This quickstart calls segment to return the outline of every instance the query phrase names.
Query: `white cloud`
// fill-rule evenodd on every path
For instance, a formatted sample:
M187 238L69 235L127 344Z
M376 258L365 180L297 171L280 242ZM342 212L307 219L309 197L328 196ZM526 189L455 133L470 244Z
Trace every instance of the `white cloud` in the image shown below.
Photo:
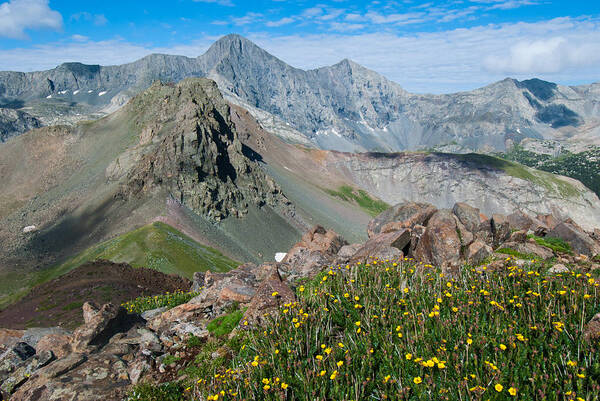
M71 39L78 42L84 42L88 40L89 38L87 36L76 34L75 34L71 36Z
M488 70L495 72L525 74L534 72L539 73L556 73L573 68L592 66L596 65L600 72L600 35L596 35L596 40L592 42L586 42L562 36L556 36L538 40L520 41L510 47L509 52L498 55L491 55L485 58L484 65Z
M109 22L108 21L104 14L92 14L88 12L80 12L75 14L71 15L70 19L74 21L84 21L91 22L97 26L102 26Z
M212 3L224 6L228 6L231 7L235 5L229 0L192 0L195 2L208 3Z
M271 27L278 27L289 24L295 21L295 19L290 17L285 17L281 19L274 21L269 21L265 23L266 26Z
M63 19L60 13L49 8L48 0L11 0L0 5L0 36L9 38L22 39L26 38L25 30L30 29L45 29L58 30L62 29L63 23Z

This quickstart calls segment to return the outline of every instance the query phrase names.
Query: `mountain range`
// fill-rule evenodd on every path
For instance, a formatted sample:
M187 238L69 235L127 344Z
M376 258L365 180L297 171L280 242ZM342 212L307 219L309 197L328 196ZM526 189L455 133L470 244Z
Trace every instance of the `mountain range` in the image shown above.
M0 135L2 140L40 125L71 123L104 115L121 107L133 96L149 87L153 81L176 82L188 77L206 77L215 81L228 101L243 106L267 129L289 142L330 150L351 151L397 151L436 148L457 151L502 151L526 138L559 140L567 143L600 144L600 83L577 86L564 86L536 79L521 81L508 78L477 90L444 95L411 94L396 83L347 59L334 65L306 71L292 67L239 35L228 35L215 42L206 53L196 58L156 54L150 55L132 63L116 66L85 65L80 63L65 63L52 70L28 73L0 72L0 107L19 111L18 121L0 112Z

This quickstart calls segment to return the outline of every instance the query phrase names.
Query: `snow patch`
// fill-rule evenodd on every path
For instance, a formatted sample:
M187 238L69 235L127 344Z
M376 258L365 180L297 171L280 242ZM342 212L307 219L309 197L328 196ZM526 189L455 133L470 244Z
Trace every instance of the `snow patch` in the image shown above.
M286 257L287 253L277 252L275 255L275 261L279 263L280 262Z
M52 95L49 95L45 98L49 99L52 98Z
M88 93L92 93L94 91L92 90L88 90Z
M67 93L67 90L62 90L64 91L59 91L59 94L63 95Z
M99 93L98 96L102 96L107 93L107 91L103 91Z
M73 95L77 95L80 91L79 88L77 91L76 89L73 93Z

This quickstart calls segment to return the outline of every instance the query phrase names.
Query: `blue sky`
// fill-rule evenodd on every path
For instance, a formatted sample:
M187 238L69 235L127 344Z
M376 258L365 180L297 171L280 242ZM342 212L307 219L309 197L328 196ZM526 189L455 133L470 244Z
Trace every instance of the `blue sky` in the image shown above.
M26 71L51 68L65 61L78 61L97 64L118 64L131 61L153 52L180 54L192 57L202 54L218 37L232 32L242 34L293 66L307 69L335 63L344 58L349 58L388 77L413 92L443 93L476 88L508 76L519 78L537 77L565 84L576 84L600 81L600 1L499 0L399 1L356 1L344 0L310 1L265 0L259 1L225 0L117 1L88 2L61 0L11 0L0 3L0 69Z

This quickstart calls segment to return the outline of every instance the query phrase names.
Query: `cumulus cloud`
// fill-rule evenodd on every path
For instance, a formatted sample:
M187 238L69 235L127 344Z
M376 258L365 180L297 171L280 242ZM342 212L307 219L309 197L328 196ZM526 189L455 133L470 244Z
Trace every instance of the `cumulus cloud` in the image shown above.
M485 68L491 71L507 73L527 74L532 72L541 73L555 73L573 68L597 65L600 68L600 35L597 35L595 42L584 42L575 38L568 38L561 36L529 41L520 41L511 47L507 54L491 55L485 58L484 63Z
M63 19L60 13L49 8L48 0L11 0L0 5L0 36L17 39L26 39L25 29L45 29L58 30L62 29L63 23Z
M278 27L289 24L295 21L294 18L289 17L285 17L275 21L269 21L265 23L266 26L271 27Z

